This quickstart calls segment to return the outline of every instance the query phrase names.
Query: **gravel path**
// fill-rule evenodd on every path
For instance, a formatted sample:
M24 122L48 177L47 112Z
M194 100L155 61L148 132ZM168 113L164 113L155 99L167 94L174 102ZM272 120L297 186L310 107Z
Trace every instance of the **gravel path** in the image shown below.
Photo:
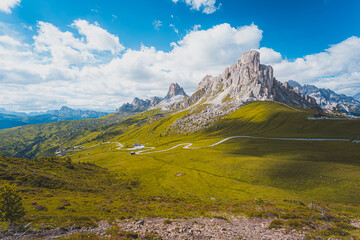
M129 220L119 223L119 226L124 230L138 233L144 235L147 231L156 233L164 239L174 240L181 239L199 239L203 240L218 239L227 239L231 240L236 239L263 240L296 240L305 239L304 234L294 231L287 231L283 229L278 230L272 229L268 229L271 220L267 219L257 219L235 218L229 220L217 219L196 218L190 219L175 219L171 220L160 218L148 218L138 221L129 221Z

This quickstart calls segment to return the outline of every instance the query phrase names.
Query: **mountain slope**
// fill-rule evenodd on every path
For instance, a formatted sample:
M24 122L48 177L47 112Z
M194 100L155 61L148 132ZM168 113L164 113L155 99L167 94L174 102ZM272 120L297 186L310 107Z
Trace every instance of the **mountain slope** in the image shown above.
M332 112L338 111L354 115L360 115L360 102L351 97L349 97L343 94L338 94L333 91L329 89L319 88L313 85L302 85L295 81L291 80L287 83L294 88L298 88L300 93L311 97L315 99L318 105L322 108L327 111Z

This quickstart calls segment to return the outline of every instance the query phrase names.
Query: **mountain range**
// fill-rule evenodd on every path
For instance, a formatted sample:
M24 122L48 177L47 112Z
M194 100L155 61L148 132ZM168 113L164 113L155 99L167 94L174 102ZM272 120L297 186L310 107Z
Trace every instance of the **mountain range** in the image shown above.
M4 109L0 109L0 129L11 128L11 127L22 126L30 124L37 124L44 123L61 121L66 120L78 120L90 118L94 118L103 117L109 114L104 112L99 112L91 110L82 110L74 109L64 106L59 110L50 110L46 112L34 112L27 114L23 112L9 112Z
M277 80L273 75L273 67L260 64L260 54L256 51L247 51L237 63L226 68L223 73L216 77L208 75L204 77L197 87L196 92L189 97L182 88L176 83L172 83L169 88L168 94L164 98L156 97L144 100L138 98L134 98L133 102L122 105L116 112L120 113L129 112L136 113L145 111L154 108L160 108L163 110L173 110L190 108L205 105L206 109L197 114L189 117L208 125L208 121L202 121L203 117L212 119L211 122L216 120L220 116L227 114L237 109L244 104L254 101L274 101L296 106L326 111L330 113L341 112L353 115L360 115L360 102L354 98L360 97L360 93L353 97L349 97L343 94L338 94L329 89L324 89L311 85L301 85L293 80L283 83ZM187 118L184 122L193 122Z
M313 85L302 85L295 81L291 80L287 82L291 86L298 89L301 94L309 96L315 99L317 104L323 109L328 112L343 112L348 114L360 116L360 101L355 99L356 95L354 97L350 97L343 94L338 94L333 91L329 89L319 88Z
M164 98L160 97L155 97L157 96L145 100L135 97L132 103L127 103L123 104L120 108L116 109L116 113L133 113L142 112L147 110L153 107L160 107L164 110L168 110L168 107L174 104L175 103L179 103L185 100L188 96L185 92L183 88L179 86L180 85L176 83L172 83L169 87L168 93L167 94Z

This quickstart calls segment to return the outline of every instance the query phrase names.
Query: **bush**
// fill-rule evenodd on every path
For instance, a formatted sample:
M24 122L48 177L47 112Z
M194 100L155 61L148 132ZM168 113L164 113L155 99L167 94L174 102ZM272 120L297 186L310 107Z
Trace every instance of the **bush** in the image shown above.
M284 224L284 222L280 220L273 220L270 224L268 228L271 229L277 229L281 228Z
M25 211L23 206L22 203L22 199L20 195L15 189L15 185L12 185L8 183L6 183L1 187L0 192L0 219L11 223L15 222L19 220L25 215Z
M322 231L321 234L321 235L325 237L336 236L334 237L339 236L344 237L350 235L349 233L345 231L338 227L330 227L327 229Z

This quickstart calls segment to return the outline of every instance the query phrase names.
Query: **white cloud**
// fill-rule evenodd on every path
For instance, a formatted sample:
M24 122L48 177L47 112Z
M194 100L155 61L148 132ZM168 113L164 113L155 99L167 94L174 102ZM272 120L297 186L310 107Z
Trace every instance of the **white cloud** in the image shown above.
M163 22L159 20L155 20L154 19L153 24L155 30L159 30L162 25L164 25L161 23Z
M179 32L179 30L172 24L170 24L169 27L173 28L174 31L177 35Z
M21 46L22 44L20 42L13 38L9 36L5 35L1 36L0 37L0 43L12 46Z
M293 79L303 83L314 83L321 87L330 87L341 92L354 93L360 89L360 38L353 37L331 47L323 52L307 56L291 61L283 58L281 54L269 48L260 47L262 32L255 24L236 28L224 23L205 30L193 29L185 37L174 43L170 51L164 52L150 46L142 46L140 50L126 49L119 43L119 39L96 24L92 25L82 20L76 20L68 31L64 31L49 23L39 22L33 45L24 44L9 36L0 36L0 87L2 91L0 98L0 107L16 110L40 110L57 108L63 105L104 110L113 110L134 97L165 96L169 83L178 82L190 95L203 77L208 74L218 75L228 66L237 62L243 52L253 49L260 49L262 63L272 64L277 78L283 81Z
M274 69L275 75L280 81L295 80L303 84L313 84L325 88L331 88L340 93L347 93L350 95L354 94L360 90L360 38L353 36L337 44L332 45L323 52L305 56L291 61L285 59L281 59L281 54L271 49L260 48L261 54L265 53L265 57L260 57L268 64L272 64Z
M101 52L109 51L113 54L117 54L125 49L123 45L119 43L119 38L111 34L96 24L90 24L84 20L76 20L71 26L75 28L83 38L76 38L73 33L68 31L63 32L53 25L49 23L43 22L38 23L39 30L37 36L34 36L34 40L35 50L39 53L50 53L52 57L49 60L56 64L67 66L67 65L94 62L95 60L94 51Z
M79 20L74 21L72 25L78 30L80 34L86 36L86 43L87 47L91 50L102 51L111 51L112 54L118 53L124 50L124 46L120 44L119 39L117 36L111 34L102 28L97 24L90 24L85 20Z
M0 3L0 11L2 11L9 14L11 13L11 9L20 4L21 0L1 0Z
M218 7L215 6L216 2L216 0L171 0L175 3L182 1L186 3L188 5L192 7L190 8L198 11L202 11L202 12L207 14L211 14L215 12L220 8L221 4L218 5Z
M92 41L87 31L81 31L81 38L76 37L71 31L62 31L50 23L40 22L37 34L34 38L34 45L15 49L0 51L0 87L6 94L0 96L0 107L11 108L15 110L35 110L55 108L65 105L74 107L95 108L113 110L124 102L129 101L136 96L142 97L161 96L166 94L167 86L172 82L177 82L189 92L193 91L199 81L207 74L219 74L227 66L235 62L244 51L258 47L262 36L262 31L255 25L234 28L227 24L221 24L207 30L191 31L181 40L172 44L172 50L168 52L160 51L152 47L142 46L140 50L126 49L122 55L113 54L108 50L104 59L104 52L96 51L104 48L93 45L100 41Z

